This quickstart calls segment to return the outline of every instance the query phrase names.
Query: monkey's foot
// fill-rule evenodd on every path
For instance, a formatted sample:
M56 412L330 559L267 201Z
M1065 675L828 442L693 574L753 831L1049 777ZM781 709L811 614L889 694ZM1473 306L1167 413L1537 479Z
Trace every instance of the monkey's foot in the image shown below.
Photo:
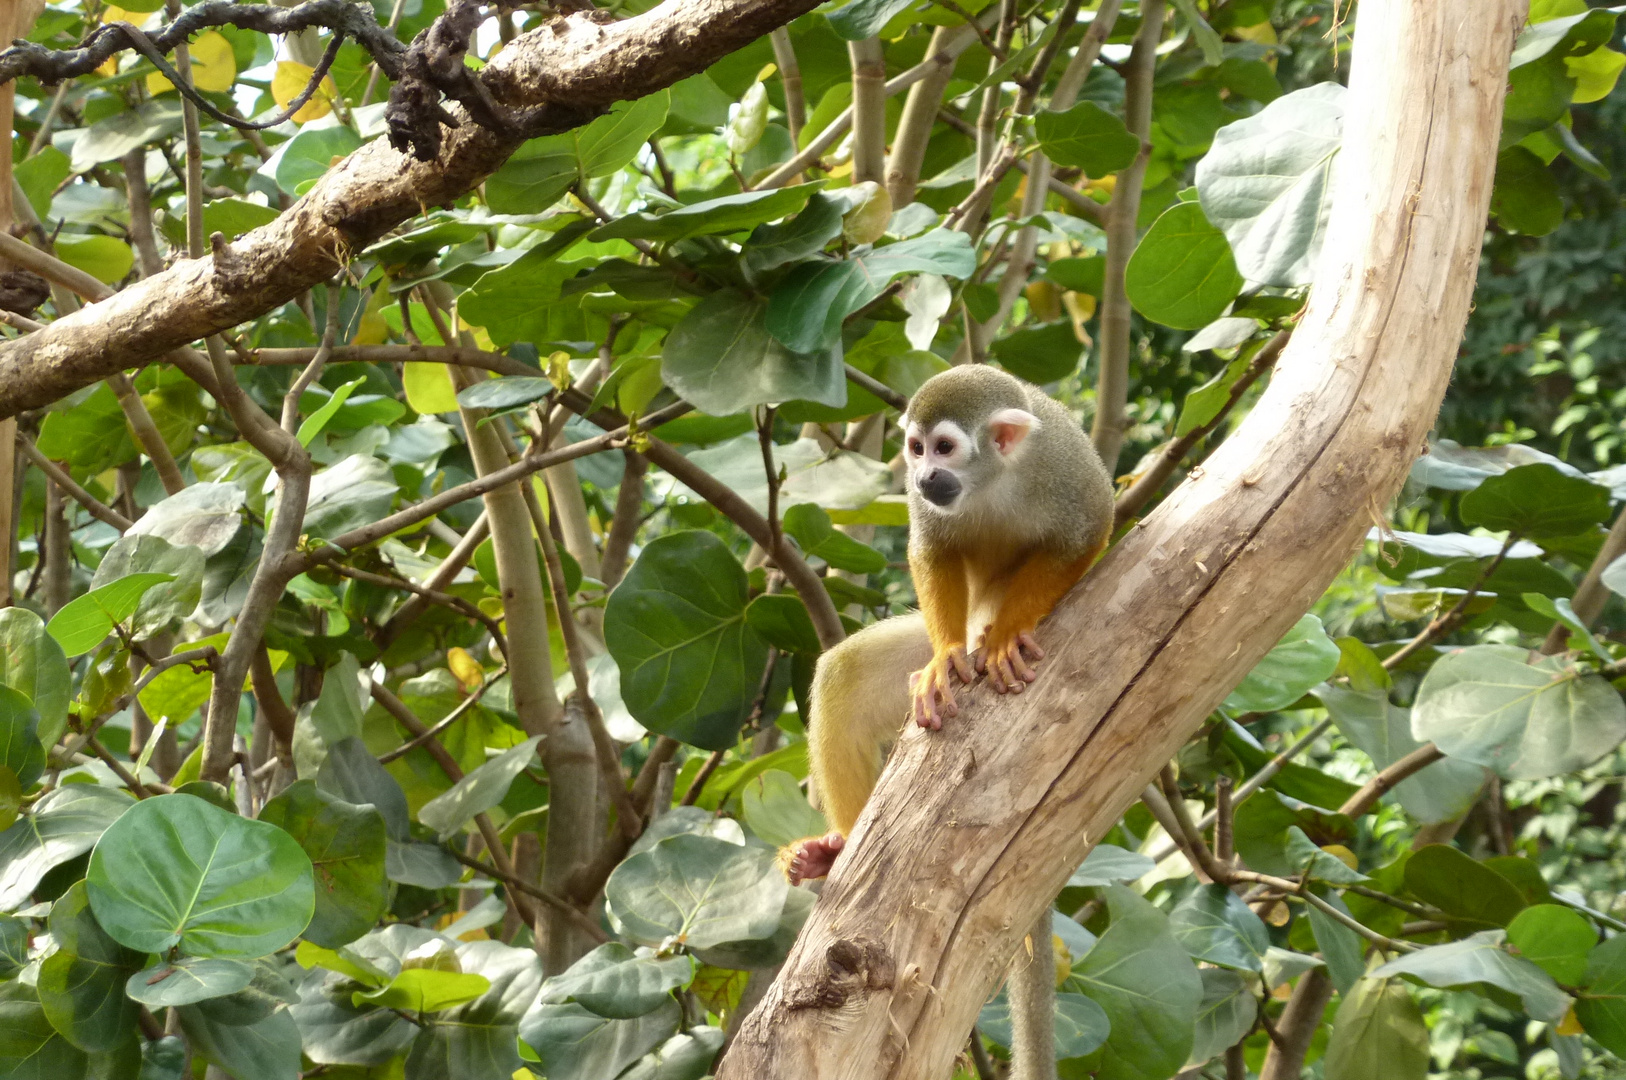
M845 844L845 838L840 832L831 832L821 837L812 837L796 842L786 849L789 857L784 867L787 878L792 885L827 876Z
M991 624L986 631L975 658L978 671L986 673L989 682L998 693L1020 692L1037 677L1031 664L1043 659L1044 653L1034 639L1031 627L1024 629L1005 629Z
M961 683L968 684L974 679L974 669L962 645L956 645L936 653L925 667L910 676L912 704L911 710L914 721L921 726L933 730L940 730L942 718L957 716L957 707L952 690L953 679L957 677Z

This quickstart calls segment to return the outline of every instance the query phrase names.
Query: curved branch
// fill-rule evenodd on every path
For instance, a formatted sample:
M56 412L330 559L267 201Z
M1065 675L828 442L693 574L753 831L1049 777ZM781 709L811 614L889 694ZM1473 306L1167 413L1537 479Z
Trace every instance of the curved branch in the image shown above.
M1523 0L1368 0L1356 38L1342 165L1326 247L1309 307L1260 402L1205 467L1119 542L1040 628L1048 656L1038 680L1021 696L1001 697L975 686L964 697L961 720L939 732L906 729L775 986L742 1026L718 1078L925 1078L945 1075L981 1005L1028 926L1084 856L1229 690L1337 574L1368 527L1363 508L1398 491L1445 392L1470 300L1491 190L1510 51Z

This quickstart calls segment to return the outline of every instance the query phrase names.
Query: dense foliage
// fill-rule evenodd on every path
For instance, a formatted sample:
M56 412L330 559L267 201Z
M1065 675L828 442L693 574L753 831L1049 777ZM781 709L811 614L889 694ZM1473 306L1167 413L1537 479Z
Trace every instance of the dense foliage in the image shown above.
M1338 152L1355 14L1322 0L855 1L830 4L685 81L524 147L474 194L422 215L352 259L330 283L200 346L237 381L211 394L176 363L155 363L18 418L9 605L0 615L0 1078L233 1078L701 1078L794 939L816 896L785 884L774 849L825 828L808 795L802 708L815 657L850 628L909 607L896 424L902 399L949 362L990 362L1043 385L1074 409L1123 478L1122 516L1147 512L1165 477L1198 461L1255 399L1310 287ZM1626 1055L1626 878L1618 781L1626 732L1626 562L1599 556L1626 492L1619 121L1617 13L1575 0L1537 0L1516 52L1477 307L1431 452L1375 526L1372 541L1072 876L1056 903L1056 1055L1062 1077L1248 1079L1292 1044L1325 1080L1616 1076ZM347 154L383 134L383 82L348 41L307 105L263 134L202 118L139 53L60 87L17 85L14 231L47 255L46 276L0 274L0 320L22 335L100 295L274 220ZM180 71L221 111L269 118L308 87L328 39L314 31L278 40L230 26L198 34ZM99 23L173 18L145 0L125 10L77 1L46 6L28 38L65 49ZM1003 991L985 1007L960 1068L988 1080L1008 1056L1013 1022ZM556 16L527 9L493 14L475 37L480 58ZM439 0L376 5L404 41L442 13Z

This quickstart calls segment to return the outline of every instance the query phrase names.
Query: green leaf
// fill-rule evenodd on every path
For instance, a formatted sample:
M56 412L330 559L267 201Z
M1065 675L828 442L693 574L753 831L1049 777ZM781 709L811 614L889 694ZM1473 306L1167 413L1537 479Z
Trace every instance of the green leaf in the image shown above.
M975 270L976 257L967 234L940 228L915 238L867 251L859 249L851 257L839 260L815 259L795 267L771 292L765 320L766 330L793 351L806 353L835 347L840 341L841 328L846 318L878 297L896 275L914 272L931 273L946 277L966 278Z
M618 1077L624 1070L669 1038L682 1020L681 1009L673 999L653 1012L632 1020L614 1020L602 1017L576 1004L549 1004L538 1002L526 1012L519 1025L520 1036L535 1053L548 1080L599 1080L604 1077Z
M514 780L535 759L536 749L543 736L534 736L487 761L460 779L447 791L424 804L417 816L422 825L437 830L443 839L459 831L472 818L493 808L502 802Z
M297 437L301 445L307 447L318 436L355 390L366 382L366 377L360 377L343 384L333 392L327 401L301 423L297 433Z
M841 37L851 41L857 41L874 36L895 16L910 6L913 0L852 0L845 5L829 13L828 18L830 26Z
M1063 112L1040 111L1035 118L1035 131L1044 152L1055 164L1082 168L1089 177L1098 178L1128 167L1139 153L1141 140L1128 131L1123 121L1094 102L1086 100Z
M485 977L491 988L475 1001L427 1016L423 1028L413 1043L404 1069L407 1077L455 1077L459 1080L507 1080L524 1065L517 1050L516 1038L522 1016L535 1001L542 978L541 960L531 948L513 948L491 940L458 944L456 953L463 970Z
M0 833L0 909L11 910L21 906L49 870L90 850L108 827L135 804L133 797L121 790L84 784L65 784L43 796L30 813Z
M238 959L182 957L171 963L163 962L136 972L129 977L126 987L130 998L154 1010L191 1004L236 993L248 987L253 980L255 972L253 965Z
M1349 819L1340 815L1322 814L1311 808L1295 809L1273 790L1257 791L1237 807L1234 822L1234 838L1237 852L1248 865L1264 873L1287 875L1305 873L1314 878L1338 884L1361 882L1365 878L1312 841L1304 830L1307 826L1323 833L1346 836L1354 831Z
M800 653L814 657L821 651L821 643L805 606L798 596L783 594L764 594L753 599L747 607L745 616L747 626L769 644L786 653Z
M813 194L800 213L790 220L777 225L763 224L754 229L743 246L744 264L750 274L759 276L779 267L808 258L822 252L828 243L841 234L843 226L843 204L825 194Z
M767 938L777 930L788 887L773 852L744 847L708 837L687 834L672 837L627 859L615 870L606 886L607 913L619 932L635 941L656 945L673 936L695 950L730 942Z
M1616 1056L1626 1053L1626 935L1617 935L1595 946L1589 954L1585 974L1580 985L1581 993L1575 1005L1575 1014L1585 1031Z
M1156 863L1148 856L1109 844L1098 844L1091 851L1083 863L1069 878L1068 887L1089 887L1133 882L1155 869Z
M823 560L835 568L858 573L877 573L886 568L887 560L881 552L849 537L835 529L826 513L816 505L805 503L790 507L783 513L783 527L807 553Z
M1341 655L1337 646L1326 634L1318 617L1307 614L1262 658L1224 702L1224 708L1236 712L1269 712L1287 708L1334 673Z
M128 575L100 588L93 589L63 606L47 625L47 630L69 656L79 656L94 648L113 631L114 626L133 615L143 595L157 585L174 580L174 575L163 573L140 573Z
M1109 885L1106 896L1113 922L1074 971L1085 994L1107 1013L1111 1032L1100 1051L1098 1080L1141 1080L1153 1076L1172 1076L1190 1056L1196 1017L1203 995L1203 985L1194 964L1172 935L1165 915L1126 887Z
M1084 350L1070 319L1061 319L1022 328L1008 333L991 343L990 353L1007 370L1021 378L1040 385L1060 380L1075 372Z
M1327 708L1341 734L1372 759L1374 770L1383 770L1424 745L1412 734L1411 710L1391 704L1384 687L1362 692L1326 683L1312 691ZM1394 787L1394 794L1407 813L1426 825L1454 819L1467 812L1485 783L1485 769L1472 763L1448 758L1430 765Z
M1588 955L1597 944L1597 933L1586 919L1571 909L1555 904L1539 904L1523 909L1508 926L1508 942L1523 956L1551 975L1557 982L1574 986L1582 983L1587 971Z
M1550 1023L1559 1022L1570 1008L1570 997L1559 989L1548 974L1528 960L1513 955L1500 946L1505 934L1500 930L1486 930L1460 941L1433 946L1405 954L1373 971L1370 977L1379 978L1406 975L1432 986L1447 988L1487 984L1517 995L1531 1018Z
M73 145L71 155L72 171L77 174L86 172L97 165L121 159L131 151L147 144L169 139L180 133L182 126L182 106L178 100L171 98L148 101L132 110L121 112L96 122L79 134Z
M1613 658L1603 647L1584 622L1574 612L1569 599L1562 597L1552 598L1540 592L1524 592L1521 597L1527 607L1546 618L1563 625L1570 631L1572 643L1576 642L1607 665Z
M1207 220L1199 203L1181 202L1163 212L1135 249L1125 270L1125 291L1136 310L1150 320L1179 329L1199 329L1219 317L1239 293L1244 283L1224 234Z
M124 945L150 953L178 946L182 952L197 956L256 957L275 951L296 937L310 921L314 902L311 862L291 836L272 825L240 818L193 796L177 794L146 799L121 817L102 837L91 858L87 879L92 909L107 932Z
M794 776L784 771L771 769L758 774L740 788L741 810L745 823L758 838L778 848L810 836L823 836L828 830L828 825L823 815L811 806Z
M1497 157L1494 189L1492 193L1491 212L1503 227L1513 232L1531 236L1543 236L1554 230L1563 220L1564 208L1556 179L1541 159L1523 146L1512 146Z
M312 478L303 528L304 532L314 537L332 538L350 530L371 524L387 515L400 488L388 464L373 457L356 454L324 469Z
M611 942L598 947L576 962L565 972L544 982L538 1000L544 1004L576 1003L599 1016L615 1019L631 1019L648 1014L671 1000L672 991L687 985L694 975L696 962L686 954L662 958L645 950L637 952L619 942Z
M1268 933L1262 921L1243 900L1224 885L1211 884L1198 887L1176 906L1169 916L1169 928L1175 939L1192 958L1225 967L1256 972L1261 970L1264 955L1270 944Z
M672 242L699 235L717 235L741 232L800 211L821 184L801 184L787 187L749 191L677 207L660 214L644 211L624 215L599 228L588 238L596 242L624 237L659 242Z
M1251 1031L1257 1019L1258 1002L1247 977L1238 972L1205 967L1199 971L1203 986L1203 996L1198 1008L1193 1046L1187 1065L1201 1065L1235 1044Z
M1578 770L1612 750L1626 737L1626 704L1604 678L1567 669L1561 658L1549 657L1527 665L1523 648L1482 644L1447 654L1434 664L1419 687L1413 710L1413 734L1420 740L1432 741L1449 756L1493 768L1506 778L1521 779L1558 775Z
M1210 380L1186 395L1175 430L1175 437L1179 438L1213 421L1229 399L1233 387L1251 365L1251 358L1239 356Z
M13 979L0 985L0 1075L9 1080L82 1080L87 1074L88 1059L86 1053L71 1043L51 1025L33 988Z
M1406 888L1415 896L1454 917L1487 926L1506 926L1527 906L1524 897L1511 882L1466 854L1446 844L1430 844L1418 850L1407 861L1404 872Z
M711 1065L725 1040L725 1032L720 1028L701 1025L676 1034L651 1051L620 1076L617 1080L699 1080L710 1073Z
M353 1003L358 1007L365 1003L416 1013L436 1012L472 1002L490 989L490 982L481 975L420 968L402 970L387 986L371 991L358 991L353 994Z
M579 179L590 179L613 174L632 161L649 137L661 128L666 118L670 97L664 90L634 101L618 102L609 111L583 127L561 134L530 140L486 182L487 201L495 213L531 214L544 212Z
M130 636L140 641L168 629L173 621L191 615L201 599L205 559L201 550L190 546L175 546L158 536L137 534L123 536L107 550L91 581L92 591L142 573L167 574L172 580L157 585L142 595L128 624Z
M28 963L29 941L29 926L24 920L8 915L0 915L0 981L12 978Z
M1519 466L1485 480L1461 499L1460 512L1464 523L1498 532L1506 530L1535 540L1574 536L1610 519L1610 489L1579 476L1569 475L1546 463Z
M1377 1076L1390 1080L1426 1080L1429 1060L1429 1034L1421 1012L1404 985L1395 980L1371 978L1361 980L1342 1000L1334 1020L1333 1033L1327 1044L1324 1067L1325 1080L1369 1080Z
M52 907L49 926L58 950L45 960L39 971L38 990L41 1004L52 1025L78 1047L88 1051L109 1051L136 1040L137 1006L125 997L125 981L144 965L145 955L121 946L104 932L89 910L85 883L76 882Z
M154 535L176 546L192 546L201 549L207 558L222 553L239 533L243 522L242 509L246 500L244 490L231 482L196 483L153 505L124 535Z
M124 279L133 267L134 253L128 244L111 236L96 234L80 234L64 233L57 236L55 243L56 253L61 260L83 271L105 284L112 285Z
M760 404L804 399L834 406L846 404L848 391L838 340L822 344L815 341L800 351L789 348L767 330L772 304L731 288L715 291L693 307L670 332L663 347L661 373L668 386L703 411L718 416L740 412Z
M1250 281L1272 286L1295 287L1309 284L1329 218L1331 165L1341 144L1345 90L1338 83L1323 83L1276 98L1258 113L1220 128L1214 135L1211 148L1198 163L1195 176L1202 208L1207 220L1224 232L1239 272Z
M37 614L19 606L0 609L0 682L29 697L39 715L38 735L42 745L54 745L66 729L68 704L71 693L71 673L60 645L47 633L45 625Z
M1054 1055L1059 1060L1083 1057L1098 1050L1109 1036L1110 1024L1104 1009L1090 998L1078 993L1060 992L1055 995L1053 1027ZM1008 992L1002 987L1000 994L981 1009L977 1022L977 1031L999 1046L1010 1047L1013 1039Z
M43 221L49 215L54 192L71 174L71 166L68 157L52 145L44 145L39 151L16 163L13 174L26 195L37 217Z
M457 394L456 403L465 407L505 410L543 399L556 390L553 384L547 377L507 376L485 380L468 387Z
M374 806L349 803L321 790L310 780L300 780L266 803L258 818L291 834L311 860L315 873L315 902L312 920L302 933L306 939L322 946L338 947L364 935L387 912L393 892L385 873L386 829L383 817Z
M1365 974L1365 941L1348 926L1338 921L1318 907L1312 905L1307 908L1308 918L1317 947L1326 961L1328 973L1339 993L1346 995ZM1323 900L1336 910L1347 916L1352 914L1337 893L1329 889L1319 889Z
M76 472L96 473L135 459L138 454L116 395L103 383L81 402L63 411L48 412L42 424L36 446L47 458L69 464Z
M732 745L741 725L747 720L766 659L766 644L746 625L747 583L745 571L719 538L703 531L678 531L650 541L605 606L605 643L620 669L622 698L635 719L648 728L705 749L722 749Z
M43 773L46 762L46 752L37 735L39 718L27 696L8 686L0 685L0 766L9 769L22 789L30 787Z
M230 241L234 241L242 235L272 222L281 215L277 208L238 197L210 198L204 205L202 216L205 237L219 231Z
M306 126L279 148L275 156L274 177L278 186L290 195L303 195L331 166L335 160L344 158L361 147L362 139L352 128L342 125L321 128Z
M183 1032L194 1053L217 1065L236 1080L297 1080L299 1073L301 1042L299 1030L287 1011L277 1012L256 1023L245 1025L223 1023L209 1016L207 1002L177 1009Z

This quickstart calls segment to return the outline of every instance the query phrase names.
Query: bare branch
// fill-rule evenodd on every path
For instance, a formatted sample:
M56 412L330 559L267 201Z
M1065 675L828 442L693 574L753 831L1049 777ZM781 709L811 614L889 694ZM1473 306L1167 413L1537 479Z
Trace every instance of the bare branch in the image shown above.
M92 516L110 525L123 534L133 523L119 513L98 500L73 480L68 473L45 456L30 439L19 433L16 441L18 446L34 465L41 469L56 485L82 505Z

